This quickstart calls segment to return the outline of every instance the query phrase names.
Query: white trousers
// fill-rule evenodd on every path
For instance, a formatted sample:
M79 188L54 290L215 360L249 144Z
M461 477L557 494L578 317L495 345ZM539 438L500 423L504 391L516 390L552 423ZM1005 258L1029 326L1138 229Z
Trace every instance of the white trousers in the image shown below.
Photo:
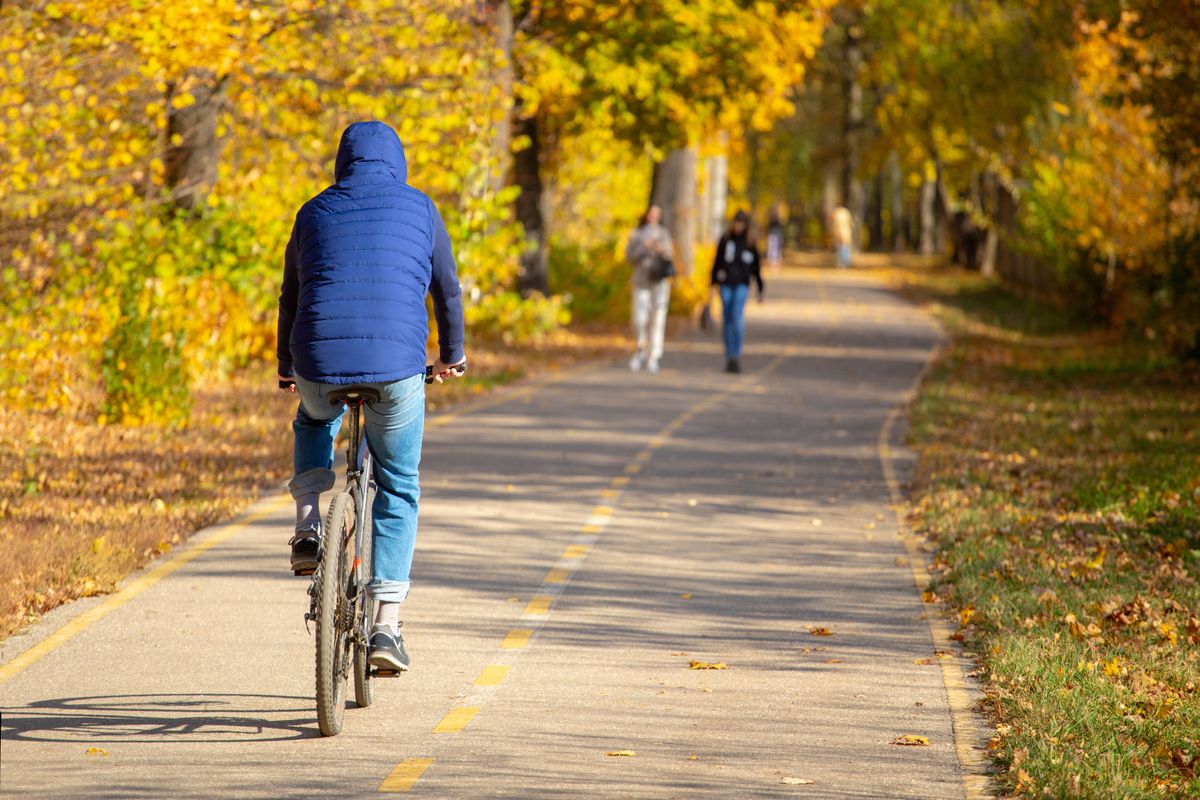
M663 280L650 287L633 286L633 297L632 316L638 353L650 361L658 361L662 356L671 285L669 280Z

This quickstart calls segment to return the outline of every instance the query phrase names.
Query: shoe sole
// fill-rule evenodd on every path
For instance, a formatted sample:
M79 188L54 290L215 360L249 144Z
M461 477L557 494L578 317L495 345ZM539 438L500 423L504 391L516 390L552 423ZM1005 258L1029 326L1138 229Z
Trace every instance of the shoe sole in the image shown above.
M317 559L309 560L295 560L291 562L291 568L295 576L304 576L314 574L319 563Z
M368 663L378 669L399 672L405 672L409 670L409 666L401 663L390 658L384 654L373 653L368 658Z

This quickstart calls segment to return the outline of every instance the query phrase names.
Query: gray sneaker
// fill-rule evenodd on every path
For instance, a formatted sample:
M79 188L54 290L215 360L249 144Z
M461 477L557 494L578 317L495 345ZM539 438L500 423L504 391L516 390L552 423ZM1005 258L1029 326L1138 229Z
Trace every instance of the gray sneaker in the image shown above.
M291 551L290 561L292 569L295 575L310 575L315 572L321 557L321 527L319 522L308 522L297 526L293 537L290 541Z
M368 661L370 665L380 669L400 672L407 671L410 666L410 659L405 649L402 636L397 630L394 635L386 628L374 630L370 636Z

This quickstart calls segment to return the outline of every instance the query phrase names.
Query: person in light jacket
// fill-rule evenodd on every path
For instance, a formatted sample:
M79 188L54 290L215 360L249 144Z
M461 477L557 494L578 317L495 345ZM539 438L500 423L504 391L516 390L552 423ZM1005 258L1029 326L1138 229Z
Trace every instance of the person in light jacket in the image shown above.
M718 244L712 269L710 297L719 294L723 310L723 330L726 359L725 372L740 373L741 367L740 362L745 329L744 312L751 280L756 281L759 302L763 302L764 290L759 253L749 234L750 216L744 211L738 211L728 232L723 235Z
M653 375L658 372L663 350L671 286L671 278L662 274L663 262L673 263L673 245L669 231L661 224L662 210L658 205L651 205L638 228L631 235L624 254L632 269L632 319L637 345L629 364L632 371L636 372L644 368Z

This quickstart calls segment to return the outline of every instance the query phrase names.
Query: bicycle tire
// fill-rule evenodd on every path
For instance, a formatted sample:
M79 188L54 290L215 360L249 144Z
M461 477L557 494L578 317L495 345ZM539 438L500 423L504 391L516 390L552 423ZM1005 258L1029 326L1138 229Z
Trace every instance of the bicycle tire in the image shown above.
M374 492L369 490L364 505L366 512L363 516L362 524L364 529L363 543L360 555L361 561L359 568L361 579L359 583L363 593L359 605L359 615L354 623L362 631L363 641L355 647L353 670L354 678L354 695L356 705L361 708L369 707L373 700L373 687L370 677L370 666L368 662L370 628L374 620L375 604L366 591L366 587L373 577L373 537L370 515Z
M316 626L316 699L318 722L321 733L325 736L337 735L342 728L345 707L347 638L350 632L341 624L346 600L345 589L350 571L350 563L347 557L347 544L352 544L355 512L351 494L344 492L336 496L330 506L325 527L325 550L320 565L319 599Z

